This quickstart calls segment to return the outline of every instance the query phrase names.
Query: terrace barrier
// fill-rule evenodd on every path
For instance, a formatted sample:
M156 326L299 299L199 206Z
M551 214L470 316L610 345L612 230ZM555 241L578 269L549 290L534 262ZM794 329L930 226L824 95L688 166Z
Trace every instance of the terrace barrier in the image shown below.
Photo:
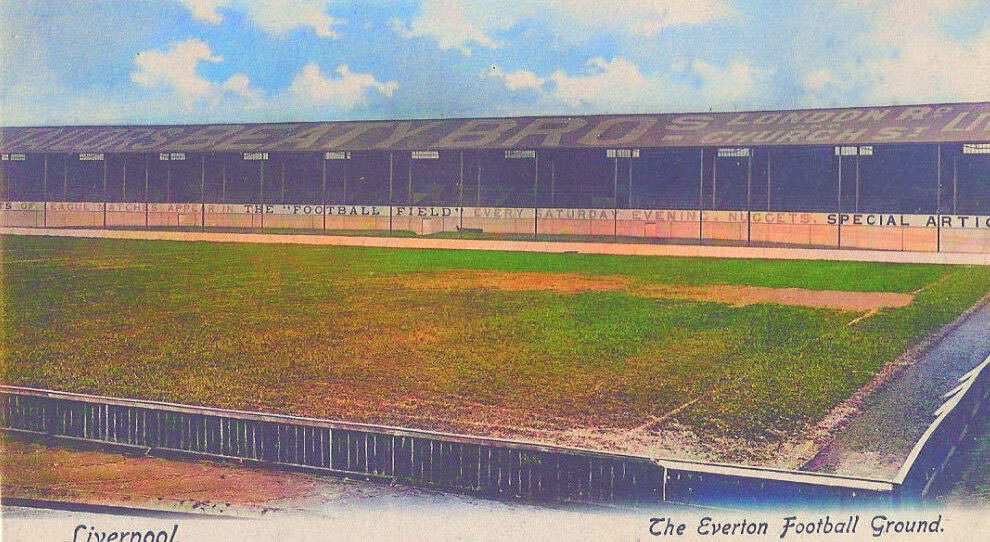
M248 412L6 386L0 386L0 427L10 433L65 442L90 443L146 453L193 456L356 477L378 479L500 498L538 501L636 505L665 503L730 506L743 503L796 502L838 502L846 504L889 502L896 496L896 484L884 481L774 469L668 460L503 440L273 414Z

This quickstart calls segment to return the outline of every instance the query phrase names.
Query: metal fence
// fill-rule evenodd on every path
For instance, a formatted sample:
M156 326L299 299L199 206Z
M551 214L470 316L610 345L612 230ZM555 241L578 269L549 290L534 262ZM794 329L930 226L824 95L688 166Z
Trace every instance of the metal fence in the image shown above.
M695 505L729 505L742 502L868 502L892 500L896 484L884 481L743 466L665 460L519 442L281 415L255 413L34 389L0 386L0 426L9 432L61 440L111 445L145 452L182 454L392 481L497 497L540 501L632 504L677 503Z

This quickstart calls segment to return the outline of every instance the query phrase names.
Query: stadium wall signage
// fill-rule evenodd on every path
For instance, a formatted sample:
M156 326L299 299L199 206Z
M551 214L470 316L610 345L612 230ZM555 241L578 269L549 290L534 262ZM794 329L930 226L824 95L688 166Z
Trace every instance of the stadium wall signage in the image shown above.
M0 148L5 152L156 152L161 151L222 152L281 151L532 148L689 147L720 145L820 145L870 143L919 143L964 142L990 139L990 102L977 103L764 112L603 116L535 117L391 121L352 121L309 123L162 126L48 127L17 127L0 129Z
M107 212L190 213L313 216L367 217L433 219L466 218L505 220L537 218L541 220L636 221L657 223L676 222L702 222L802 225L856 226L963 229L990 229L990 215L891 214L887 213L825 213L803 212L726 210L717 211L640 209L465 207L449 206L409 206L317 204L230 204L206 203L205 208L199 203L151 203L111 202L105 204ZM66 212L103 212L104 202L29 202L1 201L0 211L45 211Z

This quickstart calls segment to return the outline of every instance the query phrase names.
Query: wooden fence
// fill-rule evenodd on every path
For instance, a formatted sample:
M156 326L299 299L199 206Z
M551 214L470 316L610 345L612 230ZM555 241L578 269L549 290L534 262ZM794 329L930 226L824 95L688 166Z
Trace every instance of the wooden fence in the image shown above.
M896 495L896 484L884 481L751 467L665 460L519 442L281 415L246 412L6 386L0 386L0 426L9 432L63 441L87 442L160 454L178 454L384 480L495 497L538 501L625 504L656 504L664 502L698 505L730 505L742 502L862 502L891 501Z
M901 494L909 498L923 498L936 491L943 479L946 469L964 438L968 435L975 419L987 406L987 400L990 396L990 356L988 358L961 377L959 385L944 395L945 403L934 412L935 419L913 448L894 480Z

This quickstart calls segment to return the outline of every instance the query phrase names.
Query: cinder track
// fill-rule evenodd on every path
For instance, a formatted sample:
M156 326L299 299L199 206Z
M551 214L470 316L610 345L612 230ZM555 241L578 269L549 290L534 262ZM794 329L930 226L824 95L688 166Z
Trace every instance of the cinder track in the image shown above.
M820 260L896 263L975 265L990 266L990 254L909 252L843 249L759 247L581 242L410 238L252 233L75 229L52 229L1 227L0 235L22 235L89 238L254 243L330 246L355 246L397 248L467 250L655 256L702 257L749 259Z

